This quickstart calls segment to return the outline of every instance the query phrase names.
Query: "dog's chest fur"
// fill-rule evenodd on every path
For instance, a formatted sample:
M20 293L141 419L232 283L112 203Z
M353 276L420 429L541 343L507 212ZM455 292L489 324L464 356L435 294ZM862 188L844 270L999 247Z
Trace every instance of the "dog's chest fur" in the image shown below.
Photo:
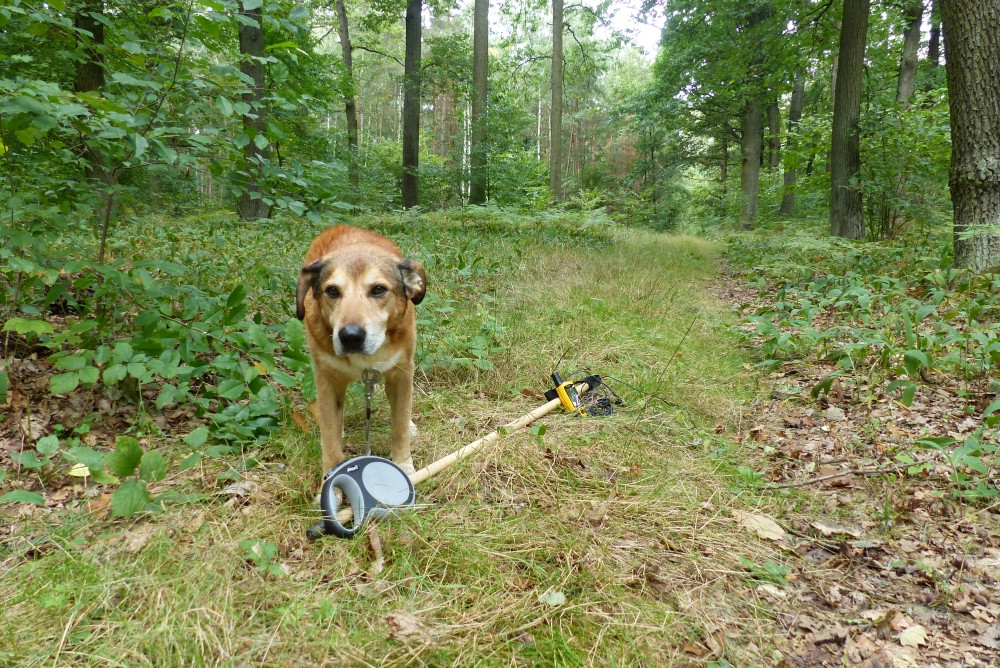
M400 361L403 352L400 348L388 356L378 355L366 356L358 355L338 356L330 353L313 351L317 362L341 373L353 380L360 380L364 371L373 368L383 373L394 367Z

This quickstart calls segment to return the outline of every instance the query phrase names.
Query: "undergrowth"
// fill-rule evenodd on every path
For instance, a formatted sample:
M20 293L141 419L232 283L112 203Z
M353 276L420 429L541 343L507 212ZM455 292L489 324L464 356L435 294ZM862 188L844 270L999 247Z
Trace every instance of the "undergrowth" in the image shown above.
M953 467L952 481L956 495L970 499L992 499L1000 493L990 475L998 465L998 445L991 431L1000 421L1000 380L1000 274L974 274L951 267L948 239L912 235L885 242L858 243L828 238L818 224L808 221L794 221L771 226L753 235L737 235L729 238L726 259L758 292L758 301L741 309L749 324L744 330L758 352L757 367L768 372L790 361L800 360L826 366L829 372L811 389L813 399L829 391L836 382L857 391L868 408L886 396L909 408L922 387L953 384L955 393L964 400L965 414L979 421L979 429L959 442L945 434L928 434L914 445L946 452ZM919 465L910 474L922 473Z
M611 417L585 419L552 412L541 429L514 434L420 486L417 510L372 527L356 540L306 542L303 531L317 519L319 436L305 414L309 369L287 363L302 350L292 311L294 283L304 250L318 227L279 221L248 226L222 214L178 221L151 219L118 231L119 291L137 294L117 303L114 328L90 330L94 340L58 338L97 313L98 294L72 282L99 272L93 267L67 272L77 311L53 316L39 284L30 293L37 312L16 315L52 328L23 338L7 355L29 350L37 362L74 358L99 373L49 405L54 410L87 396L138 407L133 422L113 439L93 441L99 418L87 415L25 446L38 457L38 468L9 467L4 487L39 496L44 506L11 502L0 507L8 520L0 545L0 663L136 665L452 664L467 665L747 665L773 659L773 619L750 587L787 572L766 546L734 530L727 509L747 504L728 436L750 389L724 314L707 301L701 287L712 276L715 247L704 241L623 230L598 213L517 214L485 210L364 218L358 223L386 234L427 268L429 295L421 305L414 418L421 431L413 450L419 468L538 406L552 371L601 373L626 401ZM170 356L145 352L150 340L181 356L176 368L209 366L181 397ZM374 403L372 442L375 453L388 452L388 407L380 393ZM358 452L363 404L354 393L347 404L347 452ZM128 394L102 376L119 363L138 389ZM188 357L183 340L208 326L218 335ZM264 387L278 407L257 417L250 414L261 398ZM156 336L143 336L141 319L148 310L158 313ZM223 397L225 379L239 380L240 397ZM172 403L156 403L167 383L178 386ZM17 385L7 396L20 402L28 385ZM232 429L213 416L232 409ZM241 438L235 425L260 431ZM168 265L142 265L152 256ZM44 404L43 387L31 397Z

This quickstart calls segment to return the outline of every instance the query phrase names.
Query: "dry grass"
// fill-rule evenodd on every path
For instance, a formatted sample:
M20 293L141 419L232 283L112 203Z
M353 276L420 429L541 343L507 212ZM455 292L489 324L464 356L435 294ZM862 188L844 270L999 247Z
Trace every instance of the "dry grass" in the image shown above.
M543 390L554 365L611 375L676 405L669 405L612 382L628 404L612 417L585 419L552 413L544 436L516 433L418 487L419 508L377 526L385 565L380 569L368 538L306 542L303 531L315 518L317 438L290 427L255 454L263 463L244 475L257 486L251 496L171 508L159 515L125 522L70 509L9 518L0 550L0 663L24 665L703 665L710 661L743 664L766 661L774 644L772 622L747 581L738 556L759 564L772 557L764 544L739 531L728 510L743 503L729 473L728 441L714 429L732 424L747 393L738 356L720 325L727 318L700 289L713 272L713 247L699 240L609 229L593 232L594 242L575 249L570 235L562 245L489 235L490 253L503 254L515 243L522 245L519 261L476 286L495 295L487 306L505 328L495 370L475 373L429 370L419 381L415 402L421 434L416 450L419 467L538 406L521 389ZM261 539L276 546L282 575L265 574L248 561L240 540ZM162 483L198 490L221 488L210 468L203 475L177 474ZM381 401L376 407L375 451L386 444L388 411ZM477 291L470 289L455 326L475 325ZM360 408L354 405L348 440L358 443ZM477 222L466 222L433 234L469 234Z

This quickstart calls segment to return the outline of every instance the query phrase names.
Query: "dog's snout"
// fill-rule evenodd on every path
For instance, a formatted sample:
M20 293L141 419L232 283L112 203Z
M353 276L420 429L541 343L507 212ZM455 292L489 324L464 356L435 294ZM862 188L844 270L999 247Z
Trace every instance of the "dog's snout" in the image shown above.
M339 330L338 337L345 352L358 352L362 350L365 342L366 332L364 328L358 325L346 325Z

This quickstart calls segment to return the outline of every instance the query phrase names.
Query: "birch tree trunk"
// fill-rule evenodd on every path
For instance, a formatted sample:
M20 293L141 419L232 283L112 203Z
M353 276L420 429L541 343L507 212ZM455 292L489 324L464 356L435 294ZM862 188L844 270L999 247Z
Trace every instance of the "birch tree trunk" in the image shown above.
M473 64L473 85L474 91L471 102L471 179L469 203L474 204L484 204L487 199L487 170L488 166L487 145L488 67L488 22L489 0L475 0L474 11Z

